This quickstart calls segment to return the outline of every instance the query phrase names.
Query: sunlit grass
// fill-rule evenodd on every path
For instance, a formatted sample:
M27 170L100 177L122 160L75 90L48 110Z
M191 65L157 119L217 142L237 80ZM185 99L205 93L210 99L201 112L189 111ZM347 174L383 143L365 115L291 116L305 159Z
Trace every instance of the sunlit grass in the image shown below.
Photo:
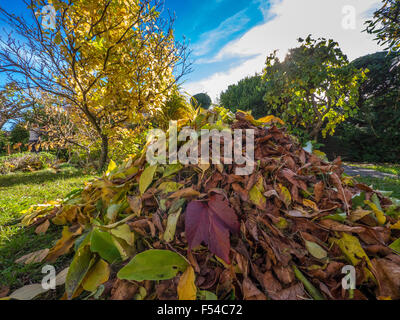
M0 176L0 286L4 285L14 288L39 281L43 276L41 272L42 264L15 264L14 261L20 257L29 253L46 248L50 248L60 236L61 232L60 227L51 226L47 233L43 235L36 235L33 228L24 228L12 223L21 216L21 211L27 209L32 205L46 202L57 199L61 199L72 190L82 186L84 182L89 180L94 177L70 166L57 171L50 169L29 173L16 173ZM64 256L57 260L55 266L57 271L69 264L70 256Z

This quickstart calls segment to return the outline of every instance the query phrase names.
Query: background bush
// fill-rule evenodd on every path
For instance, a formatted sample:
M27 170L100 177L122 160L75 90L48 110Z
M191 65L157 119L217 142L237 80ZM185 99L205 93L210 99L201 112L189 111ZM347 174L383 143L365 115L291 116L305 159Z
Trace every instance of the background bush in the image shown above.
M380 52L362 57L352 62L358 68L368 68L367 81L363 83L360 89L359 110L358 114L350 118L344 123L338 127L334 136L324 140L325 147L323 149L331 158L340 155L346 160L350 161L371 162L400 162L400 67L394 67L394 62L399 54L392 53L388 55L387 52Z
M20 171L31 171L40 170L48 167L55 163L56 159L56 156L52 154L47 152L33 153L25 152L27 153L18 153L7 156L0 157L0 174L6 174L11 172Z

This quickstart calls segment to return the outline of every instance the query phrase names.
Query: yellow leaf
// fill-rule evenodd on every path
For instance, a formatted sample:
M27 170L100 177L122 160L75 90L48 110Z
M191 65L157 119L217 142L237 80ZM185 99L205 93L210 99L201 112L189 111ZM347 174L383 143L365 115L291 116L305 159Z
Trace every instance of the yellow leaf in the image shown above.
M391 226L391 229L400 230L400 221L398 221L398 222Z
M365 200L364 203L368 205L373 211L376 217L378 222L380 225L384 225L386 221L386 218L383 212L377 206L377 205L372 202L368 200Z
M63 230L61 239L58 240L55 246L51 249L50 250L46 258L46 261L54 263L58 257L65 254L69 252L75 241L75 238L82 233L82 229L80 228L74 233L70 232L68 227L66 226Z
M192 266L189 266L180 278L177 289L178 293L179 300L196 300L196 297L197 289L195 285L195 274L193 269Z
M265 209L266 205L266 199L263 195L262 193L257 186L258 185L254 185L252 189L249 192L249 200L258 207L262 209Z
M262 123L265 124L275 123L279 123L283 125L284 125L284 120L283 122L280 118L273 116L275 115L270 115L268 116L267 116L257 120L257 121Z
M280 191L279 193L281 197L281 200L285 203L286 207L289 207L291 203L292 200L291 195L289 191L286 187L281 184L277 185L279 186Z
M146 168L143 172L140 177L139 184L139 189L141 194L144 194L145 192L152 182L154 177L154 175L157 169L157 165L153 165Z
M204 172L206 171L210 168L210 164L204 163L206 164L199 164L198 167Z
M91 292L95 291L98 287L99 286L109 280L110 271L108 263L101 259L91 268L91 269L85 277L83 281L82 286L86 291L91 291Z
M315 202L312 201L307 199L304 199L303 201L303 205L307 207L311 208L316 211L319 211L318 207Z
M372 213L372 212L368 210L364 210L360 207L359 206L356 210L352 211L349 217L349 220L353 222L355 222L359 220Z
M342 233L342 239L332 239L333 242L337 244L343 253L351 263L355 266L364 258L371 269L372 267L370 260L368 256L365 252L357 238L347 233Z
M117 165L116 164L112 159L109 164L108 168L106 172L106 176L109 176L112 171L116 168L117 168Z

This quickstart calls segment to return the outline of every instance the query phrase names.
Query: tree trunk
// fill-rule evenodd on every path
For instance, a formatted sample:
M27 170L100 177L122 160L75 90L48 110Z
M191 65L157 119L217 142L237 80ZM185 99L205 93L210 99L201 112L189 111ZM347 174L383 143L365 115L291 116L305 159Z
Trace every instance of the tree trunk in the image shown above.
M313 140L315 140L315 142L318 142L319 133L320 133L323 123L324 122L320 122L319 124L318 122L312 131L311 134L310 134Z
M99 170L104 170L108 160L108 137L103 135L101 137L102 142L101 145L101 153L99 163Z

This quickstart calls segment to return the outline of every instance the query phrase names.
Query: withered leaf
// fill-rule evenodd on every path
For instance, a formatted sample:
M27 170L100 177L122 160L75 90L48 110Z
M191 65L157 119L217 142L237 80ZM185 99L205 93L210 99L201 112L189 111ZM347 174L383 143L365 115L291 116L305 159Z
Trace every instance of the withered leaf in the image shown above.
M318 203L322 199L325 186L323 181L321 181L316 184L315 183L314 189L314 193L315 201Z
M382 296L391 297L391 299L400 299L400 266L394 262L387 259L374 259L371 264L375 267L377 279L379 283L379 290L378 288L379 293L376 295Z
M249 278L245 278L242 285L243 297L244 300L267 300L267 298L254 284Z
M41 224L35 229L35 233L38 234L45 234L47 231L50 225L50 223L48 219L46 221Z
M184 188L186 189L182 189L170 195L169 198L191 198L196 197L200 195L200 193L192 188Z
M193 201L188 204L185 217L185 232L187 240L189 244L189 249L195 248L203 242L208 246L210 251L226 262L230 263L229 257L230 247L230 241L229 232L234 233L238 233L240 227L237 216L234 211L223 198L221 195L216 194L216 195L211 196L207 202L197 201Z

